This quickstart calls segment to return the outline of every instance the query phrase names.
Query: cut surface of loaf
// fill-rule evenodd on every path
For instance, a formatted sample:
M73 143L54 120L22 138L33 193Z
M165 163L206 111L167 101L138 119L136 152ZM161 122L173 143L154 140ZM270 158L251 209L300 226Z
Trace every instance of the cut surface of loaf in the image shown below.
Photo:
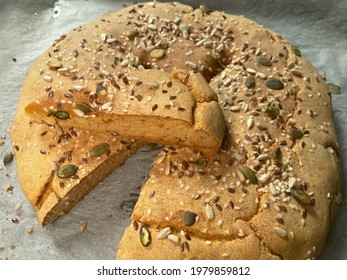
M217 102L217 96L200 73L188 72L184 70L177 70L170 74L159 70L149 69L125 74L121 80L112 83L108 80L102 83L90 82L82 89L74 91L70 87L59 87L52 96L48 96L46 92L28 104L25 109L31 118L41 118L47 116L54 119L65 120L67 124L79 128L87 127L92 130L101 131L113 131L125 137L156 143L190 147L203 153L207 156L214 156L220 147L224 134L225 124L223 114ZM48 60L48 67L53 60ZM65 94L69 91L73 93Z
M62 127L57 123L49 124L45 120L29 119L20 105L24 102L25 95L21 95L17 113L11 129L11 137L16 159L19 182L23 192L31 203L35 206L41 224L45 226L68 211L94 187L142 146L142 142L120 137L110 132L101 133L84 129L77 129L72 126Z
M324 80L298 50L277 34L244 17L192 8L175 2L164 4L153 2L137 4L84 25L60 37L35 63L29 72L22 90L15 121L11 133L23 190L35 206L43 198L54 206L56 195L61 202L54 213L61 211L65 196L70 201L78 202L84 189L92 189L110 170L114 168L136 149L142 142L122 139L107 127L107 122L100 126L94 142L88 139L88 127L74 128L71 120L83 120L86 108L81 105L76 109L74 95L79 96L84 89L100 90L105 95L109 84L116 88L132 82L131 76L141 73L163 70L182 87L188 88L196 103L206 104L200 101L201 87L199 72L208 82L217 99L212 98L207 104L218 104L225 120L225 135L217 155L208 157L195 149L166 146L157 157L132 214L130 226L126 229L117 253L117 259L305 259L319 256L341 197L339 190L340 173L338 156L339 148L333 123L330 97ZM53 98L56 94L67 98L67 102L57 99L53 113L71 103L73 118L67 120L44 115L41 120L24 112L24 108L33 101ZM69 163L80 166L76 171L77 177L59 178L58 169ZM74 136L75 132L69 132L68 141L54 139L55 130L67 132L73 128L81 138ZM195 123L196 127L215 120L203 112L201 121ZM25 160L31 163L39 156L45 159L37 161L24 173ZM109 107L98 94L98 98L92 101L99 106ZM150 111L159 112L159 103L148 103ZM103 155L95 158L90 155L97 145L97 151L104 151ZM114 145L102 145L105 137L114 138ZM45 169L52 160L59 162L58 168ZM30 141L22 138L18 126L22 127ZM73 184L70 200L65 188L69 184ZM63 153L66 162L60 163L59 157ZM35 179L36 187L29 187ZM50 129L53 134L45 134Z

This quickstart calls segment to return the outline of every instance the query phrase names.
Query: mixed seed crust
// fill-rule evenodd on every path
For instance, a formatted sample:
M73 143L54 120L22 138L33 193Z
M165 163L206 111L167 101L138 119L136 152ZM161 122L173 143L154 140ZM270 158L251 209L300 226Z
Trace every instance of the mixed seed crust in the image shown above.
M147 181L142 187L140 196L132 215L131 225L126 229L117 253L117 259L305 259L318 258L341 197L340 191L339 147L332 118L331 100L328 88L323 79L297 48L275 33L248 19L219 12L207 12L204 7L196 9L177 3L164 4L152 2L135 5L79 27L55 41L52 47L37 60L29 72L23 87L11 133L21 186L31 202L36 206L42 223L47 224L66 211L141 145L141 141L123 139L115 131L94 132L85 127L76 129L64 110L58 110L71 102L76 117L88 115L95 104L100 108L109 106L101 97L114 94L121 85L129 83L129 78L135 71L162 70L168 73L194 91L184 73L201 73L218 99L210 101L218 104L225 118L225 134L218 153L208 157L194 149L165 146L156 159ZM32 101L44 97L54 100L54 95L65 96L66 102L54 104L55 108L35 124L23 109ZM86 96L86 102L76 102L73 97L82 91ZM160 109L158 103L149 100L153 113ZM202 114L205 122L214 121ZM142 99L134 92L134 100ZM60 163L61 153L66 159ZM89 85L96 91L90 92ZM184 110L176 106L178 112Z

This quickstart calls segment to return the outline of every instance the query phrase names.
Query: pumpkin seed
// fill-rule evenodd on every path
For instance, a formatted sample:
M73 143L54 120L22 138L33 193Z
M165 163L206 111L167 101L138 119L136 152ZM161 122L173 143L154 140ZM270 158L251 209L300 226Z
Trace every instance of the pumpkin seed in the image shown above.
M150 52L150 53L151 58L159 59L159 58L163 57L165 53L164 50L160 49L154 49L154 50Z
M327 83L328 89L331 94L335 94L337 95L341 93L341 87L332 83L328 83L328 85Z
M205 166L207 163L207 159L203 157L200 158L195 161L195 163L196 165L201 168L205 167Z
M256 62L264 66L272 66L272 63L270 59L263 57L257 57L256 61L258 61Z
M151 241L151 235L149 231L145 226L141 226L139 234L140 238L140 240L141 244L145 247L148 247L150 245Z
M98 85L96 90L96 94L105 95L107 94L107 89L102 85Z
M10 163L13 159L13 155L14 156L12 152L11 151L7 152L4 156L3 161L4 165L6 165Z
M57 111L52 115L58 119L60 119L65 120L70 118L70 116L68 112L60 110Z
M254 77L253 76L249 76L249 78L248 76L245 82L245 86L248 88L252 88L254 87L256 82Z
M246 166L244 166L240 168L240 170L245 177L251 182L249 183L255 184L259 183L258 182L257 178L253 170L252 170L248 167Z
M293 45L291 45L291 49L293 53L297 56L301 57L301 52L298 47L297 47Z
M272 119L274 119L279 115L280 111L280 109L276 107L268 107L265 112L266 112L268 116Z
M281 160L282 154L280 147L276 147L273 152L272 154L272 158L276 164L278 162Z
M104 143L97 145L91 150L90 155L93 157L98 157L102 155L107 151L109 147L108 144Z
M297 201L307 205L312 205L313 203L313 201L309 195L303 190L296 187L292 187L291 189L291 193L292 195Z
M187 226L191 226L195 223L197 215L198 214L189 211L185 211L184 214L184 224Z
M296 128L290 128L288 132L288 133L290 136L291 137L295 140L301 139L303 136L303 132Z
M58 170L57 175L59 178L63 178L62 179L71 177L75 175L78 169L78 166L74 165L65 165Z
M55 69L60 68L63 66L62 62L58 60L51 60L47 62L47 65L51 68Z
M136 36L137 37L139 34L140 33L136 30L132 30L128 32L127 31L126 37L130 40L134 40Z
M265 85L269 88L275 90L282 90L284 87L284 85L280 80L276 79L268 79L265 81Z
M210 54L206 54L203 58L203 61L211 67L214 68L222 67L224 69L225 67L219 60Z
M84 113L87 114L92 112L93 111L91 107L88 104L84 103L80 102L82 103L77 103L75 104L75 108L80 110Z
M162 145L160 145L156 143L146 143L142 149L140 150L146 152L150 152L161 148L162 147L164 146Z

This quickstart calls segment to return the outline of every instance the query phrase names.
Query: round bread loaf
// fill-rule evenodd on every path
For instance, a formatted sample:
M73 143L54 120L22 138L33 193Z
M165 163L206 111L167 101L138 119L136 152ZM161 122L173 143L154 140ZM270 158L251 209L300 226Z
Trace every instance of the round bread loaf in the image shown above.
M221 148L215 157L207 157L191 148L165 147L155 161L148 180L143 186L132 216L131 225L126 229L117 253L117 259L305 259L319 256L341 196L339 191L340 173L338 154L339 147L333 123L330 96L324 80L296 48L279 35L244 17L229 15L222 12L207 12L204 7L196 9L177 3L163 4L154 2L135 5L82 26L59 38L48 51L39 58L32 67L23 86L15 122L11 134L17 159L32 161L36 155L45 157L46 161L37 161L24 171L18 171L24 193L30 198L35 189L32 202L40 210L47 196L55 196L47 206L53 213L44 225L65 212L140 145L141 141L132 141L132 146L116 146L98 157L99 163L90 164L90 148L80 152L81 143L86 140L85 131L88 127L75 134L76 141L53 142L41 139L47 134L33 129L35 145L27 145L18 129L30 130L31 116L24 113L24 107L43 95L50 97L62 89L73 99L76 90L91 94L87 85L111 81L110 88L116 91L116 84L135 70L154 69L170 72L176 69L200 72L215 92L225 119L226 130ZM70 178L58 177L61 153L78 168ZM72 124L61 119L50 124L51 116L42 117L41 123L68 131ZM99 132L92 132L97 144L106 142ZM45 176L29 176L38 170L46 170ZM63 192L58 189L68 182L70 189ZM125 143L119 137L113 135L115 143ZM48 162L59 163L56 169L49 167ZM38 148L46 144L48 153ZM19 121L25 114L25 122Z

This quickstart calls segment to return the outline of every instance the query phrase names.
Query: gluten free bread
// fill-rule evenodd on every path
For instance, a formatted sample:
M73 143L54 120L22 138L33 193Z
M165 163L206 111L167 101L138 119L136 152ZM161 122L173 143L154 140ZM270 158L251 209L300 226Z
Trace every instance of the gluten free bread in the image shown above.
M96 81L87 83L82 89L76 90L71 89L69 83L67 88L61 87L51 96L44 93L26 106L25 111L38 119L48 116L65 121L66 126L68 122L75 127L82 128L88 127L92 130L113 131L120 135L145 141L172 145L187 146L203 153L207 156L214 156L220 148L224 134L225 124L222 111L217 102L217 96L200 73L188 72L184 70L177 70L171 74L158 70L150 70L135 71L125 74L120 81L115 82L111 74L107 73L113 83L108 79L100 84ZM51 66L52 60L48 60L47 64ZM66 94L66 90L74 93ZM94 93L90 89L95 89Z
M196 9L177 3L162 4L153 2L135 5L82 26L59 38L53 45L32 67L24 84L11 136L19 166L24 158L29 161L39 156L48 158L27 167L27 173L18 170L23 190L29 198L45 197L44 193L57 195L58 201L64 201L64 195L50 187L54 181L65 186L70 182L76 191L71 196L71 201L77 202L83 189L92 189L97 183L87 179L83 186L81 177L102 179L107 172L100 174L95 164L80 168L69 178L58 178L58 170L70 160L85 161L102 138L104 144L99 162L109 169L114 168L142 143L138 140L123 140L105 128L104 134L115 140L115 148L108 143L112 140L101 136L102 126L95 135L96 142L91 145L83 128L72 128L78 135L66 140L69 152L63 164L58 161L63 139L51 146L43 137L60 128L65 132L71 130L71 122L46 116L40 119L24 112L24 108L45 94L51 97L63 86L70 99L87 84L110 83L109 90L117 87L111 83L119 84L139 70L152 69L165 71L190 88L186 78L189 71L198 72L205 78L216 95L225 121L225 136L217 155L209 156L190 148L180 148L174 145L164 147L154 162L149 178L143 186L129 224L119 245L117 259L305 259L319 256L340 199L339 186L340 175L337 140L332 118L331 101L325 82L309 62L303 58L299 50L277 34L244 17L229 15L222 12L207 12L204 7ZM36 190L31 187L34 177L29 175L42 167L47 167L52 159L58 166L36 179ZM17 128L29 131L35 119L29 146ZM59 60L57 64L49 66L47 62ZM81 142L87 147L80 153ZM45 152L41 153L40 145L45 145ZM116 146L127 142L127 148ZM118 163L111 166L111 157ZM27 121L20 121L24 115Z

